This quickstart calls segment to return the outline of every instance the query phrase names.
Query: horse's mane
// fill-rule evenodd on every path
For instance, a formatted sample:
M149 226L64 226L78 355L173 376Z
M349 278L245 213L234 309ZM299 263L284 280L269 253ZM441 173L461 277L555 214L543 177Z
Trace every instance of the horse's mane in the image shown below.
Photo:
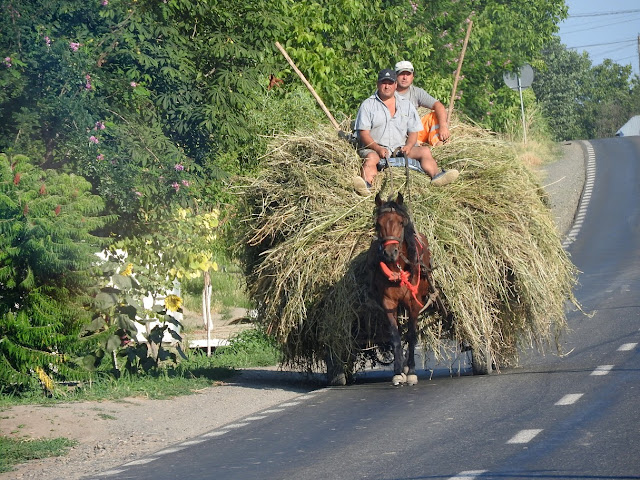
M386 210L394 210L404 218L407 220L404 230L404 238L407 248L407 256L410 262L414 265L418 264L419 262L416 243L416 231L406 206L404 204L400 204L393 200L389 200L381 205L377 210L376 215L379 215Z

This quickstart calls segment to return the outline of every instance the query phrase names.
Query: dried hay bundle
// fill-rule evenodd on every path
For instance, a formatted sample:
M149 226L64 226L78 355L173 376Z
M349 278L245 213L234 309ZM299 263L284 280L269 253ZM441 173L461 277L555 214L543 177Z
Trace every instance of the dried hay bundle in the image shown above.
M384 197L403 192L417 230L425 234L430 241L435 267L433 278L451 315L446 318L434 312L421 318L421 341L438 355L447 339L455 339L477 349L488 347L497 366L516 363L518 346L525 344L548 345L565 327L565 301L575 301L571 290L576 282L576 270L563 250L544 193L534 173L517 161L514 148L490 133L464 124L452 125L452 141L432 151L441 167L461 170L460 180L443 188L431 187L428 176L411 171L407 179L404 169L392 168L376 176L376 186ZM259 176L243 181L244 225L241 234L246 247L249 290L259 306L260 317L285 348L285 363L303 368L318 366L329 352L352 368L353 355L384 336L384 319L368 295L365 255L375 234L373 228L374 196L362 198L353 191L352 178L359 173L361 162L353 148L329 129L304 135L274 137L273 148Z

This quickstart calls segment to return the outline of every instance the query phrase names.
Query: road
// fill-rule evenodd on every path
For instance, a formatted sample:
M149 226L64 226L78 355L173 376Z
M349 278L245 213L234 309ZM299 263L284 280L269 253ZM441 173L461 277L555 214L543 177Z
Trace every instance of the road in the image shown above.
M575 224L565 245L581 274L576 296L587 314L571 310L567 316L571 330L563 339L564 356L527 354L519 367L488 376L451 376L444 370L412 387L392 387L387 377L371 375L353 387L322 389L158 453L94 477L108 479L334 479L640 479L640 409L637 402L640 391L640 147L640 136L588 141L587 181Z

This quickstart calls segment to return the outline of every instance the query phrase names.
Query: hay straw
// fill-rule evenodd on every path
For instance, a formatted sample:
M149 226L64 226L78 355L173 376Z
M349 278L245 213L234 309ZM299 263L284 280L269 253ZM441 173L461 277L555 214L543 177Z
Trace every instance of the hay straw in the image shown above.
M452 317L444 318L434 311L420 318L420 338L424 345L439 355L448 339L479 348L488 344L496 365L516 364L520 347L532 345L542 350L556 340L566 327L564 308L567 300L575 302L572 291L576 281L576 270L564 252L543 191L534 173L517 160L516 149L493 134L463 123L452 124L452 140L432 152L441 167L461 170L460 180L443 188L431 187L428 176L411 171L408 183L404 169L392 168L377 176L375 186L385 198L402 190L416 228L429 238L435 266L433 278ZM287 365L308 369L321 365L329 351L351 368L354 356L384 337L385 320L368 295L366 253L374 236L373 223L374 197L360 197L353 191L352 178L359 173L361 162L353 148L329 129L306 134L275 136L263 170L254 178L245 178L241 183L244 222L240 234L246 249L249 290L259 309L260 318L282 344Z

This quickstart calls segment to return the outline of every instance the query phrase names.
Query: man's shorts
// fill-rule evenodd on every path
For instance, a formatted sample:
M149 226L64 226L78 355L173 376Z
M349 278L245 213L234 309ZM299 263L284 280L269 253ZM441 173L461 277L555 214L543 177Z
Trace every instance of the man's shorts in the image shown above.
M376 153L373 149L365 148L361 148L357 150L358 155L362 158L364 159L365 158L371 153Z
M419 143L426 143L432 146L434 146L441 141L439 135L439 130L440 126L436 115L434 111L432 111L421 118L423 126L423 130L418 133L418 139L417 139Z

